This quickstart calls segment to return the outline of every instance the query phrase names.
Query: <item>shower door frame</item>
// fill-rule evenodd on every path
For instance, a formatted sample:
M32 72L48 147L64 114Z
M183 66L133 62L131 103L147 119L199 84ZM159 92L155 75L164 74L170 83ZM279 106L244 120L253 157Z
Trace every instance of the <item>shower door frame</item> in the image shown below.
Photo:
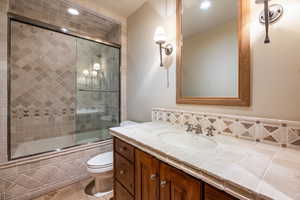
M122 79L121 72L121 52L122 48L120 44L113 43L99 38L93 38L74 31L70 32L63 32L62 29L64 27L60 27L29 18L12 13L8 12L7 14L8 18L8 33L7 31L8 37L7 41L8 51L8 55L7 86L7 93L8 99L7 106L8 104L7 113L7 155L8 161L13 161L22 159L36 156L48 153L53 153L72 148L85 145L98 143L103 142L107 142L113 139L100 140L92 142L77 144L71 146L60 148L59 151L54 149L54 150L47 151L28 155L15 158L12 158L11 153L11 94L11 61L10 63L11 55L11 22L14 21L30 25L36 27L62 34L81 39L97 43L103 45L118 49L119 51L119 88L118 92L119 112L118 111L119 122L121 122L121 106L122 108L121 101L121 77ZM77 95L77 90L76 93Z

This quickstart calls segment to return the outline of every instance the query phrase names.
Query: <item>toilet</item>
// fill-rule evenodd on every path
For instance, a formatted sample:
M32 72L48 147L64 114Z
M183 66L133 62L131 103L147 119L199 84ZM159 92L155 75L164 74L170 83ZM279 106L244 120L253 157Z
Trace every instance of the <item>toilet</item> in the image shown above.
M107 153L100 154L94 157L87 161L86 166L87 164L87 170L95 180L95 188L94 192L95 192L94 196L99 197L105 196L106 195L110 193L112 193L113 183L113 152L105 152Z
M88 160L86 164L87 168L87 170L95 180L95 192L94 196L99 197L105 196L106 195L110 193L112 193L113 185L113 152L107 152L98 155ZM138 124L138 123L130 121L123 121L120 125L121 127L130 126Z

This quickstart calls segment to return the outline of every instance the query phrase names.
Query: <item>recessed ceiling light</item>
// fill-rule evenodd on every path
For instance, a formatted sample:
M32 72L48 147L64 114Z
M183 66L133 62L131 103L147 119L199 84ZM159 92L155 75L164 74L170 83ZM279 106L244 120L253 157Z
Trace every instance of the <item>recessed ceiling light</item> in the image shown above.
M201 9L206 10L211 6L211 2L209 0L205 0L201 2L200 7Z
M61 28L61 31L65 33L68 32L68 29L64 28Z
M74 15L79 15L79 11L73 8L69 8L68 11L69 14Z

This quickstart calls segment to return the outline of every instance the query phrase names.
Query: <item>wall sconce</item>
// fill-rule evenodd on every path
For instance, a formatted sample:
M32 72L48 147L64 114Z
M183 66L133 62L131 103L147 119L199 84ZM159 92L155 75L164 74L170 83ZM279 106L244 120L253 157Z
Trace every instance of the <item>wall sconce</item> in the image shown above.
M260 13L259 18L260 23L265 24L266 34L264 43L270 43L269 34L269 25L278 21L281 16L282 16L283 12L283 8L282 6L278 4L274 4L269 6L269 1L272 1L270 0L256 0L255 2L258 4L264 4L264 10Z
M159 45L160 55L160 66L163 67L162 56L162 50L164 49L166 55L169 56L171 55L173 51L173 47L172 44L166 44L164 47L163 44L166 43L167 37L166 33L163 27L159 26L158 28L157 26L154 37L154 41Z

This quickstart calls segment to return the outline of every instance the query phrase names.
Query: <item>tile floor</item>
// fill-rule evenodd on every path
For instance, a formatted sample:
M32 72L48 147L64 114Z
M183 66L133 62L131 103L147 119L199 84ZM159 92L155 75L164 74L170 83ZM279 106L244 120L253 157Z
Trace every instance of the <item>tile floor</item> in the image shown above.
M102 198L98 198L91 196L85 194L84 190L88 183L89 184L91 181L91 179L87 179L87 180L82 181L66 187L53 192L47 194L32 200L109 200L112 198L112 194L106 196Z

